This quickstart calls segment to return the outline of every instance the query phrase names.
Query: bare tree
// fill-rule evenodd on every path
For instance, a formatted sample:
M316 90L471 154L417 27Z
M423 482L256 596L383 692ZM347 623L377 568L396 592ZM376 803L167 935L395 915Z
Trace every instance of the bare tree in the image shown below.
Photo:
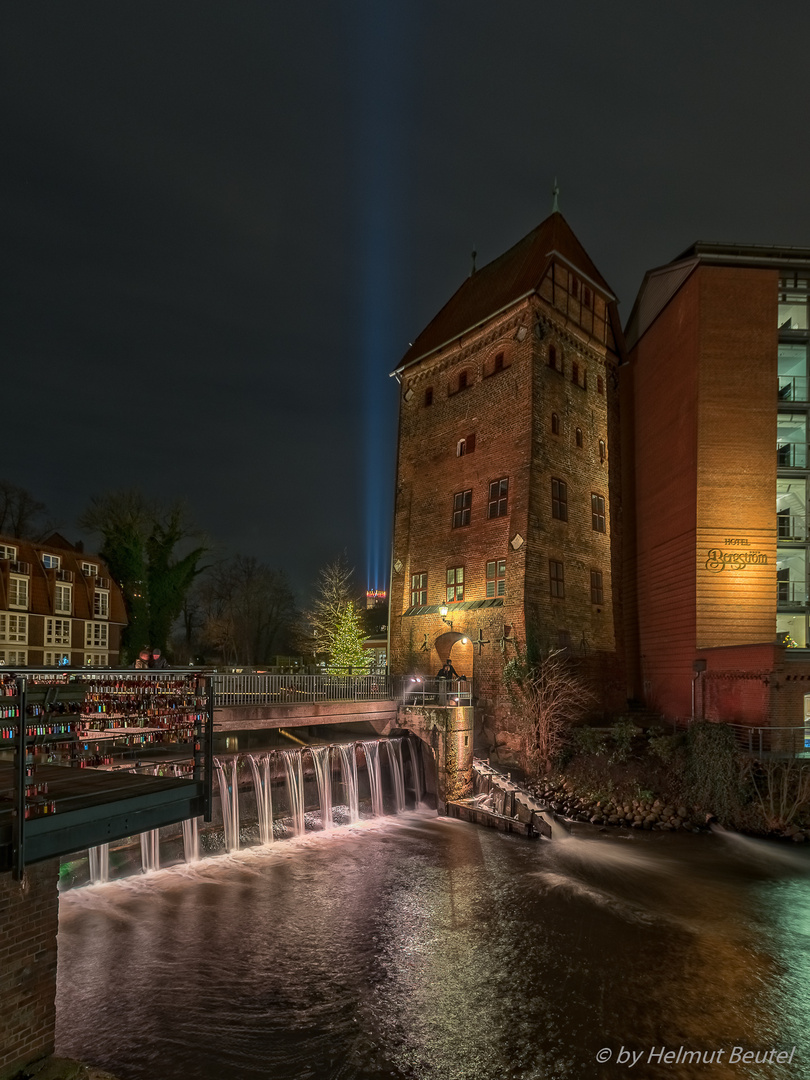
M44 504L38 501L25 489L4 480L0 480L0 533L17 538L40 540L54 531L55 526L44 518L46 508Z
M770 831L781 831L790 827L797 815L805 811L810 805L810 767L803 761L773 761L749 763L746 771L752 783L763 820Z
M580 719L594 699L594 695L577 671L565 651L555 650L531 665L523 653L509 662L504 668L504 681L509 697L509 712L520 736L525 767L528 772L547 770L566 742L571 725Z

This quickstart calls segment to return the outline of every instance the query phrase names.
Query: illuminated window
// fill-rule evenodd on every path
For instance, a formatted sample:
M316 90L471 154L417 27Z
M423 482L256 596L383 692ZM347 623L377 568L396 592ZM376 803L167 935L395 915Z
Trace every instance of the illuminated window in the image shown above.
M472 489L459 492L454 495L453 510L452 527L455 528L466 526L470 524L471 502Z
M27 651L23 650L0 650L0 663L6 666L11 666L18 667L27 665Z
M493 518L505 516L507 512L508 492L508 478L502 478L489 484L488 518Z
M550 588L550 596L558 598L564 598L565 593L564 586L564 568L562 562L554 560L549 560Z
M433 387L426 387L424 395L424 405L427 407L432 405L433 401Z
M552 499L552 517L559 520L564 521L568 521L567 496L567 483L558 479L551 479Z
M71 641L71 621L68 619L45 618L45 635L44 644L49 645L70 645Z
M505 577L505 559L501 559L486 562L486 595L488 598L498 596L506 596Z
M42 554L41 558L44 567L50 569L59 569L61 565L61 557L50 554Z
M11 574L9 582L9 597L8 601L9 607L27 609L28 607L28 578L12 575Z
M85 623L85 648L102 648L106 649L108 646L108 624L99 622L91 622L89 621Z
M446 602L450 603L464 600L464 567L456 567L454 568L448 568L446 572Z
M0 641L11 643L27 643L27 615L20 615L8 613L0 613Z
M17 558L17 548L0 544L0 560L8 560L15 561Z
M63 651L46 651L44 654L44 666L67 666L70 662L70 657L68 653Z
M601 605L603 602L603 575L601 571L595 570L590 570L591 594L591 602L595 605Z
M85 666L91 666L104 667L108 666L108 658L107 654L101 653L102 654L94 653L92 654L86 654L84 660Z
M592 527L594 531L606 532L605 502L605 498L599 494L591 493L592 520Z
M72 585L56 584L54 598L54 609L57 614L72 614Z
M95 618L109 618L109 604L110 594L108 590L104 590L96 589L94 595L94 611L93 613Z
M583 446L583 436L581 428L576 428L575 439L576 437L576 446L580 448Z
M420 572L411 575L411 606L425 606L427 602L427 572Z
M553 412L551 415L551 430L552 434L558 435L560 431L559 417L557 413Z

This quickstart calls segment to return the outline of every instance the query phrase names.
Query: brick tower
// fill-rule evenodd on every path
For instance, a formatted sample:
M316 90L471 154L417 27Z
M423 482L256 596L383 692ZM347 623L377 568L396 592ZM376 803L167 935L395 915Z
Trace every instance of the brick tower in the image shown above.
M391 671L434 673L448 656L459 673L472 678L480 737L506 759L513 748L500 721L503 665L520 650L565 648L593 672L601 709L621 706L625 697L618 601L620 550L620 473L616 368L623 357L623 339L614 295L560 213L555 212L514 247L472 274L417 338L395 372L401 387L390 610Z

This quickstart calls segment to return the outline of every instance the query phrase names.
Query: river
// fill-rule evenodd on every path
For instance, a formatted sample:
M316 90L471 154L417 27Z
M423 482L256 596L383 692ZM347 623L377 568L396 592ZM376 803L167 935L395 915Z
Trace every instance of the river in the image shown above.
M405 1080L584 1080L618 1077L809 1079L810 1071L810 862L803 849L719 836L600 832L584 827L566 841L532 841L421 812L408 813L62 894L60 909L57 1050L107 1068L123 1080L182 1077L186 1080ZM729 1062L735 1046L749 1052L789 1051L796 1046L791 1064ZM721 1051L712 1064L684 1062L683 1053ZM654 1055L672 1051L671 1062Z

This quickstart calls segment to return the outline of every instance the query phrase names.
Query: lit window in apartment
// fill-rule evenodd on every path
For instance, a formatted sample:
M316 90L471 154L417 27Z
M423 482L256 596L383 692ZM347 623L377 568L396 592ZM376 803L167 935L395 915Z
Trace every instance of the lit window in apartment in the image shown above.
M591 594L591 602L595 605L601 605L603 602L603 575L602 571L596 570L590 570Z
M575 436L576 444L577 448L582 448L583 444L583 436L581 428L576 428Z
M0 560L6 560L15 561L17 558L17 549L14 547L0 544Z
M94 618L109 618L109 606L110 594L108 590L104 590L96 589L94 595Z
M72 585L57 584L55 586L54 609L57 614L72 614Z
M105 667L108 666L108 658L107 654L86 654L84 662L85 666Z
M11 575L9 582L9 597L8 599L9 607L27 609L28 607L29 585L28 578L19 576Z
M61 566L61 557L50 554L43 553L41 557L42 559L43 566L48 569L59 569Z
M23 650L0 650L0 662L7 667L19 667L27 665L27 651Z
M44 643L47 645L70 645L71 641L71 621L67 619L45 618L45 638Z
M27 644L27 615L20 615L8 613L0 613L0 642Z
M85 648L102 648L106 649L108 646L108 624L99 622L91 622L89 621L85 623Z
M591 495L592 519L592 527L594 531L606 532L605 499L603 496L593 493Z
M467 526L470 522L472 488L467 490L454 494L452 525L453 528Z
M501 559L486 562L486 597L506 596L505 573L505 569L506 559Z
M44 666L67 666L70 662L70 658L68 653L63 651L46 651L44 654Z
M427 572L420 572L411 575L411 606L425 606L427 602Z
M508 492L508 478L502 478L490 483L489 488L488 513L488 518L493 518L505 516L507 512Z
M446 570L446 602L450 603L464 600L464 567L453 567Z
M549 560L550 588L550 596L558 598L564 598L565 593L564 586L564 569L562 561Z
M567 482L558 479L552 478L551 482L552 498L552 517L562 521L568 521L567 494Z
M560 425L558 413L552 412L551 417L551 430L552 434L558 435L560 432Z
M82 562L81 566L82 572L85 576L92 577L98 575L98 565L87 562Z

